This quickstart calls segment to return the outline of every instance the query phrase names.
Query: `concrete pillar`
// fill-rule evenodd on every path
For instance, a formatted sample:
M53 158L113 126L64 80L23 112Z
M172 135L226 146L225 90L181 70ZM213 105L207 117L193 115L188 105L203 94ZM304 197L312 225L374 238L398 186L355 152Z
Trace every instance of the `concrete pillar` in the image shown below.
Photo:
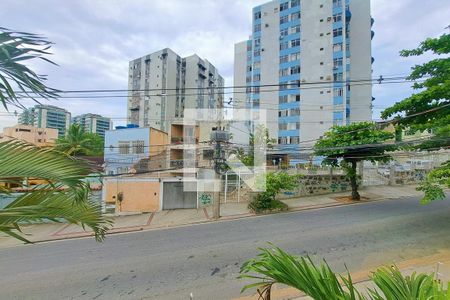
M395 185L395 164L390 164L389 182L389 186L390 185L392 186Z

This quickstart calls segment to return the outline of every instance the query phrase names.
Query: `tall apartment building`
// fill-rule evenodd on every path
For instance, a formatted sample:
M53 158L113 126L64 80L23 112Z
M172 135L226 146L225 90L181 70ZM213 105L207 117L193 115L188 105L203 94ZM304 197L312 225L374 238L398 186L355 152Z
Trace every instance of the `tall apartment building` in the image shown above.
M267 110L267 119L270 136L277 139L283 149L298 149L309 147L334 124L346 124L357 121L371 120L372 112L371 106L372 96L370 81L360 82L371 79L371 39L373 35L371 28L373 21L370 15L370 0L275 0L253 8L252 34L248 40L235 44L234 85L247 88L235 88L234 108L259 108ZM291 150L294 158L297 151Z
M188 57L182 58L170 49L167 48L129 62L129 84L128 111L127 118L129 123L138 125L142 127L150 127L157 128L166 132L170 129L170 122L182 120L185 108L215 108L222 107L224 80L215 67L209 62L194 54Z
M73 118L72 123L79 124L83 127L85 132L88 132L97 134L104 138L105 136L105 131L112 129L112 124L111 119L97 114L88 113L77 116Z
M71 114L65 109L50 105L36 105L33 107L22 110L24 111L19 115L19 124L25 125L29 125L40 128L52 128L58 130L58 136L61 137L65 136L66 132L70 126L71 122Z

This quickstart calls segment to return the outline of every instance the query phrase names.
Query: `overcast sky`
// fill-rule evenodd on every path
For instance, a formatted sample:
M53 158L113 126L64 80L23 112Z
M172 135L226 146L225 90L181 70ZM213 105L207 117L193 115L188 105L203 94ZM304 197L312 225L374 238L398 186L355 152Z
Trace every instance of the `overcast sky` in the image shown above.
M63 90L109 89L127 89L128 61L167 47L184 56L196 53L214 64L224 77L227 85L233 85L233 55L234 43L246 39L251 31L251 7L267 2L263 0L146 0L104 0L100 1L90 0L67 1L53 0L3 0L0 12L1 27L41 34L56 44L51 48L54 54L52 58L60 67L44 63L32 64L33 68L41 74L48 74L48 85ZM373 76L407 75L411 66L427 58L400 58L398 52L402 49L416 47L423 39L440 35L450 23L450 2L446 0L372 0L372 15L375 20L372 50L375 61L373 68ZM114 119L115 124L123 123L126 116L126 98L105 99L60 99L48 103L66 108L74 115L90 112L121 119ZM381 109L413 93L408 84L374 85L373 92L375 103L374 118L378 118ZM0 113L0 127L14 125L17 119Z

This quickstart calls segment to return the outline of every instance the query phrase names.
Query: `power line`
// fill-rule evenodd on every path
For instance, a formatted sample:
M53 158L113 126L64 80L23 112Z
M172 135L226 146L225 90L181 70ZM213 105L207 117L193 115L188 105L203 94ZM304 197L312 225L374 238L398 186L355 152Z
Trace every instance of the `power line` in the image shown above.
M62 90L58 93L101 93L114 92L112 93L121 92L134 92L157 91L169 91L190 90L206 90L227 89L231 89L261 87L277 87L285 84L276 83L272 83L274 84L254 85L236 86L210 87L195 87L173 88L163 88L141 89L102 89L80 90ZM356 82L379 82L379 77L375 78L369 78L353 79L337 81L321 81L301 82L300 85L309 85L343 83L341 84ZM383 82L391 80L398 80L402 79L404 80L408 78L408 76L383 76ZM17 94L32 94L35 93L31 91L27 92L20 91L16 91Z
M336 82L321 82L321 84L327 86L318 86L302 87L302 83L300 85L292 83L286 85L299 85L295 88L287 88L283 90L277 89L271 89L269 90L261 89L261 87L280 86L285 86L285 84L255 86L245 87L248 88L260 88L259 93L277 92L284 91L297 91L313 89L325 89L331 84L332 86ZM231 94L255 94L254 92L240 91L231 91L229 92L223 92L211 94L202 93L184 94L180 93L176 94L165 94L163 95L159 94L143 95L150 97L163 97L186 96L209 96ZM61 99L82 99L111 98L132 98L137 95L114 95L88 96L82 95L84 96L60 96L56 98ZM380 84L382 85L391 84L395 84L412 83L409 81L403 81L385 81ZM39 96L30 96L27 93L26 96L20 96L17 98L24 99L45 99L45 97ZM346 86L357 86L374 85L370 82L352 83L346 84ZM416 82L424 82L418 80Z

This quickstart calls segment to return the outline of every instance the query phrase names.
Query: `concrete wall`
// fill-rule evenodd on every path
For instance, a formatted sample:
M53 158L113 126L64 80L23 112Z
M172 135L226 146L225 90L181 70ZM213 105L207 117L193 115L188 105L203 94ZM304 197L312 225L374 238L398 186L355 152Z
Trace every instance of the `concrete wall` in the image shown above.
M336 192L340 192L347 191L351 190L350 182L345 175L306 175L300 179L298 188L293 190L280 193L277 198L282 199L292 197L298 197L312 195L326 194Z
M160 189L160 183L158 179L128 178L109 178L104 181L103 194L104 192L103 198L106 203L115 203L116 213L127 212L155 212L161 210ZM122 193L122 201L119 201L119 193Z

